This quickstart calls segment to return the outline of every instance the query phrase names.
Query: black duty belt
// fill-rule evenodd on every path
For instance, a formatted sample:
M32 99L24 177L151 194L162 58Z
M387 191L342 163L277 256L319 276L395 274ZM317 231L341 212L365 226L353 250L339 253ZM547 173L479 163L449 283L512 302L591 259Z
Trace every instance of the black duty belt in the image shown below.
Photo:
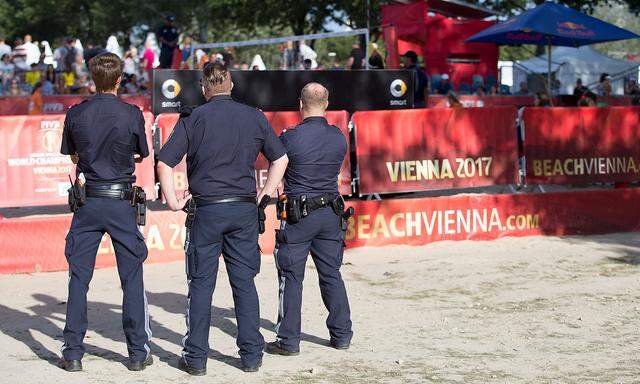
M233 197L216 199L212 199L197 197L192 198L195 202L196 206L205 206L215 204L242 202L256 204L256 198L252 197Z
M86 197L108 198L124 200L132 200L132 185L129 183L116 183L112 184L86 184Z

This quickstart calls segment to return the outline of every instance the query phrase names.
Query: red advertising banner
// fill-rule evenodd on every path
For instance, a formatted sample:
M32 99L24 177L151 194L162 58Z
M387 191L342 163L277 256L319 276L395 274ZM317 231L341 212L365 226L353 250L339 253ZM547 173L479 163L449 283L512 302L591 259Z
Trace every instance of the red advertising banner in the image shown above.
M516 109L512 107L447 109L443 108L385 111L355 112L352 118L356 131L356 154L358 162L360 194L407 192L517 183L517 162Z
M300 113L296 112L263 112L278 136L285 129L297 125L301 120ZM156 121L160 131L162 145L167 141L178 119L178 114L159 114ZM328 111L326 116L329 123L340 128L349 143L348 118L350 117L346 111ZM341 194L346 195L351 195L351 184L349 150L348 149L339 177L339 189ZM186 164L184 158L174 169L174 181L178 195L181 195L188 190ZM255 164L256 189L261 189L265 184L268 172L268 161L260 154Z
M67 112L69 108L86 100L91 98L91 96L85 95L56 95L52 96L43 96L43 114L63 114ZM17 96L15 97L0 97L0 115L27 115L29 112L29 97L25 96ZM148 96L139 96L123 95L119 97L124 102L138 106L143 111L151 111L151 98Z
M75 167L68 156L60 154L61 140L65 115L39 115L35 116L0 116L0 185L4 186L0 191L0 207L13 207L66 204L67 200L66 190L69 186L69 175L75 176ZM155 187L153 153L148 158L136 166L137 184L143 186L150 200L156 196ZM148 146L152 149L152 132L153 114L146 112L145 117Z
M464 107L480 107L503 106L516 106L514 107L530 106L534 105L534 96L482 96L482 97L474 95L458 95L457 98ZM430 107L441 108L452 107L451 106L446 96L430 95L427 101L427 106Z
M640 180L640 107L617 107L597 108L525 108L522 116L525 131L524 150L526 161L526 182L530 184L581 184L599 182L628 182Z
M502 195L462 195L433 198L403 199L376 201L350 201L347 205L355 207L356 215L350 219L346 242L348 247L398 245L421 245L444 240L491 240L508 236L559 235L579 235L640 230L640 223L635 216L628 213L637 209L637 202L640 198L640 189L609 190L534 194ZM72 214L0 219L0 273L22 273L65 270L67 265L64 255L64 242ZM147 224L143 229L149 251L148 263L184 260L184 212L148 211ZM274 231L278 223L275 218L274 206L270 205L267 211L267 230L260 238L260 246L265 254L273 253ZM99 248L96 266L115 267L114 252L109 237L105 236Z

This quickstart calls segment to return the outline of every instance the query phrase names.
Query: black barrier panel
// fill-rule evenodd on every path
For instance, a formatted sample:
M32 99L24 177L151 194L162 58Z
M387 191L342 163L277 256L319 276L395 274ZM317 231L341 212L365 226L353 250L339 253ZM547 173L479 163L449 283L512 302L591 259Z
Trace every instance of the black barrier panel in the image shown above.
M327 87L330 93L330 110L348 110L346 111L401 109L412 108L414 89L412 71L396 70L362 70L348 71L339 70L335 71L232 71L234 86L232 95L235 100L257 107L265 111L285 111L298 110L299 106L298 100L302 87L309 82L318 82ZM180 106L196 106L205 103L199 83L201 71L191 70L154 70L153 91L153 114L177 112Z

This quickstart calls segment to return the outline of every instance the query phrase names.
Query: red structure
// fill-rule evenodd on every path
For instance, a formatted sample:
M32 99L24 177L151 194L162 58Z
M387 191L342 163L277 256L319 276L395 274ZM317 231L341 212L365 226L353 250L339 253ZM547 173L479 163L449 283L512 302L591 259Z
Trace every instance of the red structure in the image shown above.
M465 43L465 39L497 22L482 20L493 15L490 11L458 1L436 0L422 0L405 4L392 4L382 6L382 19L389 56L387 64L391 67L397 67L398 57L393 53L401 55L409 50L415 51L419 56L423 56L428 74L448 74L457 88L461 83L472 85L474 75L481 75L485 80L489 77L497 78L498 47L493 44Z

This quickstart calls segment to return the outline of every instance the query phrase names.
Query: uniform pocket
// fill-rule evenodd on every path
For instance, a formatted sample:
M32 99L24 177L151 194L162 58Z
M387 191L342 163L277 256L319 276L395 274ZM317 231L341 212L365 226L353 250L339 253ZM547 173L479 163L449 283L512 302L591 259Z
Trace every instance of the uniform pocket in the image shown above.
M143 234L138 230L136 232L137 247L136 248L136 257L137 257L142 261L146 260L146 259L148 255L148 251Z
M65 246L64 255L68 261L72 254L75 241L75 237L71 231L69 231L65 239Z

